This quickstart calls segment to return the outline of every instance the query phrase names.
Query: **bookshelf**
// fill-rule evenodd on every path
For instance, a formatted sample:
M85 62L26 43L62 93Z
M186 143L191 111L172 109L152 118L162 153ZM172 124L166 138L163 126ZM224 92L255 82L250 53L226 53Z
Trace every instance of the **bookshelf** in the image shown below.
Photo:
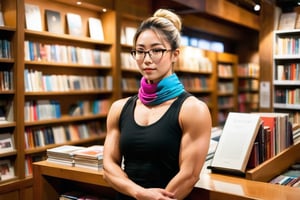
M31 27L25 27L24 32L24 50L25 58L23 62L25 91L23 104L25 153L25 176L32 176L32 170L31 163L44 157L47 148L63 144L78 144L83 145L88 142L99 141L103 140L105 136L105 121L107 112L112 100L113 82L112 78L114 63L111 56L114 51L113 43L114 43L113 37L109 37L105 26L109 23L104 19L114 17L113 11L101 12L90 9L85 9L60 2L54 1L36 1L25 1L25 5L33 5L38 7L41 19L42 30L37 29L33 31ZM103 25L105 40L97 40L90 37L88 25L88 21L90 17L96 18L101 20ZM47 19L46 10L56 11L60 16L62 30L58 33L49 32L46 23ZM80 33L71 30L73 26L79 26ZM77 17L72 21L68 18L70 13ZM80 24L71 24L80 21ZM25 12L25 19L28 17Z
M241 63L239 64L238 65L238 87L238 111L241 112L255 112L259 111L259 65L255 63Z
M217 115L218 123L219 125L223 125L226 119L229 112L232 111L237 111L237 98L238 92L237 94L238 83L237 74L238 56L233 54L227 53L217 53L216 59L216 63L217 71L216 69L217 79L217 84L216 88L217 92L217 97L218 117Z
M300 91L300 53L297 44L300 37L300 29L295 29L293 30L278 30L274 31L274 40L273 63L273 107L274 111L281 112L285 112L290 113L291 120L295 123L300 123L300 103L299 99Z
M4 26L0 26L0 41L1 45L0 54L0 63L1 67L0 72L0 109L1 114L0 127L0 141L1 145L0 152L0 161L1 169L5 172L0 174L0 186L15 180L19 177L21 172L19 167L22 162L18 155L20 141L18 139L18 129L16 120L17 112L15 108L19 101L18 98L16 82L16 75L18 71L17 64L17 48L18 44L17 25L17 15L16 11L17 3L16 1L5 0L0 2L4 21Z
M1 5L5 26L0 26L1 44L5 42L7 51L1 51L0 88L2 120L0 124L0 136L1 142L13 141L14 148L5 148L0 154L0 164L9 169L9 173L4 175L0 183L1 190L0 199L32 199L32 186L33 182L31 162L45 158L45 150L62 144L85 145L103 143L105 136L105 124L108 108L115 97L113 91L114 86L113 77L116 73L116 41L115 37L116 13L112 11L113 3L107 0L94 4L84 0L80 6L71 1L49 0L1 0ZM25 4L31 4L39 7L41 27L35 30L27 27L26 20ZM66 13L77 13L82 19L82 35L78 36L70 35L66 18ZM101 20L104 32L105 40L91 39L87 20L91 17ZM61 30L57 32L50 32L48 28L46 10L56 11L60 14ZM60 139L72 132L76 137L58 141L54 136L54 131ZM76 54L77 60L69 59ZM102 12L102 8L106 8L108 12Z

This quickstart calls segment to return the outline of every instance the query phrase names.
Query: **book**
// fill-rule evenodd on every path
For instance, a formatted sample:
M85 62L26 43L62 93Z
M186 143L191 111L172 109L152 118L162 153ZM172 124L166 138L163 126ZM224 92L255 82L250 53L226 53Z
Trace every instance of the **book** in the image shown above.
M90 17L88 20L89 25L89 29L90 37L93 39L99 40L103 41L104 40L104 36L102 24L101 20L96 18Z
M78 14L71 13L67 13L66 15L67 19L68 29L68 33L73 36L82 36L82 20L80 15Z
M291 30L295 28L296 21L297 15L297 13L295 12L291 12L287 13L282 13L280 16L280 18L278 26L278 30Z
M47 161L62 164L72 166L74 165L74 161L73 156L74 158L74 152L80 150L84 149L85 147L80 146L68 145L63 145L61 146L56 147L48 149L47 150Z
M0 11L0 26L4 26L5 24L4 20L3 13L4 12Z
M12 101L0 100L0 123L5 123L9 122L14 121L14 106Z
M300 29L300 15L298 14L297 13L297 17L295 25L295 29Z
M101 170L103 167L103 152L104 146L102 145L93 145L81 150L74 152L74 159L75 167L79 167L88 169L97 170Z
M3 160L0 160L0 179L1 181L11 179L15 177L14 171L14 167L11 165L11 161L7 159Z
M246 169L253 146L256 137L261 123L261 118L257 115L253 115L249 113L245 113L229 112L227 119L226 119L224 127L210 167L213 172L220 172L231 173L235 174L240 175L244 174Z
M0 136L0 153L7 152L15 150L14 143L13 135L10 133L1 133Z
M133 27L125 27L125 36L126 44L129 45L133 45L133 39L135 34L137 30L137 28Z
M102 145L92 145L94 146L90 146L86 148L79 150L75 152L74 153L74 158L78 158L79 157L83 158L94 159L98 160L103 158L103 152L104 146Z
M50 32L59 34L63 34L64 31L63 30L61 18L60 12L52 10L50 10L46 9L45 11L47 26L47 30Z
M25 3L25 16L26 28L30 30L41 31L42 31L42 26L41 13L40 9L38 5L36 5Z

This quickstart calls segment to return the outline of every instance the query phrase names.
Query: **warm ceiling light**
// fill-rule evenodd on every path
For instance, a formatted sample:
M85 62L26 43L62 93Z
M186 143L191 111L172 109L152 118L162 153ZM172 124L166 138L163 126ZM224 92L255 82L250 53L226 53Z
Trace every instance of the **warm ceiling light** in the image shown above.
M107 10L108 9L104 8L103 7L102 12L107 12Z
M81 5L83 3L81 1L77 1L76 3L77 5Z
M259 4L255 4L254 6L254 10L257 11L259 11L261 7Z

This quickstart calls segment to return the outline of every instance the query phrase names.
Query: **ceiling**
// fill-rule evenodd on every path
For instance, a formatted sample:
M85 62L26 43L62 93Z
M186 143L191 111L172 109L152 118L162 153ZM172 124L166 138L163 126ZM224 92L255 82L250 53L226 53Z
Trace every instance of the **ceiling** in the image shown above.
M294 7L298 6L298 2L300 2L300 0L227 0L253 13L258 14L260 13L255 11L254 10L253 8L256 3L261 5L262 3L266 3L273 4L281 8L283 12L292 12L294 8Z

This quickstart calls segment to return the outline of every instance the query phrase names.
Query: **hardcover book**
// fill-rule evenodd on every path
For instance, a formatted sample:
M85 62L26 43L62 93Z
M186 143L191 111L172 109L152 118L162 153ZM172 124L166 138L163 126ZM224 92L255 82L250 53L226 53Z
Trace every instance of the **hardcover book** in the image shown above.
M10 133L4 133L0 134L0 153L7 152L15 150L14 145L13 135Z
M247 113L242 113L230 112L227 118L214 156L211 164L211 168L213 172L220 172L231 173L235 174L240 175L245 173L247 164L249 160L250 154L261 123L260 116Z
M41 14L39 6L31 4L27 4L26 2L25 7L25 16L26 28L30 30L41 31L42 31L42 25Z
M11 179L15 177L14 171L14 167L11 165L11 161L7 159L5 160L0 160L0 181Z
M3 13L4 12L0 11L0 26L4 26L5 25L4 20Z
M78 14L71 13L67 13L66 18L67 16L68 32L69 34L75 36L82 36L82 20L80 15Z
M96 18L90 17L88 20L89 25L89 29L90 37L93 39L99 40L103 41L104 40L104 36L102 24L101 20Z
M297 13L295 12L291 12L287 13L283 13L281 14L278 26L278 30L291 30L295 28L296 23Z
M58 11L48 10L46 8L45 12L47 24L47 30L50 32L59 34L63 34L64 31L63 30L61 19L61 16L59 12Z

